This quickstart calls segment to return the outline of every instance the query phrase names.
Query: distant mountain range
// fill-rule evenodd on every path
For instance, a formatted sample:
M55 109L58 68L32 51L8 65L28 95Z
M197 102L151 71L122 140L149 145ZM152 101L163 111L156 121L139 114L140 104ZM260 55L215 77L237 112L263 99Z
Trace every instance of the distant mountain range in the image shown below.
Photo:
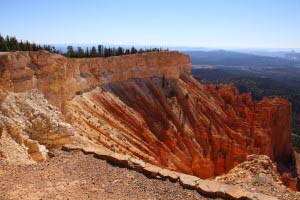
M235 67L233 66L244 67L295 67L300 66L300 60L290 60L286 58L277 57L263 56L243 53L230 51L218 50L212 51L181 51L190 56L192 62L194 66L197 65L203 65L224 66L228 66Z

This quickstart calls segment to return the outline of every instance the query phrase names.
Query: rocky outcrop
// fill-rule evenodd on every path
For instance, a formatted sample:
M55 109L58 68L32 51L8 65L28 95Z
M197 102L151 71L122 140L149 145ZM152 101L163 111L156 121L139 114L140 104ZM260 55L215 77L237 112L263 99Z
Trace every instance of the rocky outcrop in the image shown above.
M238 165L227 173L221 176L216 177L215 180L224 184L228 184L249 190L255 193L262 193L277 197L278 199L282 199L286 200L291 199L300 199L300 193L291 190L296 190L295 185L296 181L291 178L287 173L282 176L279 175L276 164L272 162L268 156L262 155L249 155L246 161ZM291 189L283 186L288 185Z
M252 101L250 94L240 95L234 85L203 85L190 76L191 65L188 56L175 52L168 52L148 53L107 58L73 59L43 51L39 52L18 52L1 55L0 60L0 86L10 91L21 92L31 89L39 89L51 103L62 110L67 121L71 123L78 133L78 137L84 138L107 149L141 159L157 166L205 178L221 174L228 171L246 159L247 155L255 153L268 155L275 161L281 161L290 156L291 152L290 124L291 106L287 100L278 98L270 99L265 99L260 102Z
M44 97L42 93L36 90L29 91L17 94L0 89L0 122L1 132L3 132L3 138L0 136L0 150L6 158L11 160L12 156L18 156L25 160L28 156L35 161L42 161L48 158L48 149L58 148L62 145L72 142L72 137L74 130L70 124L63 122L61 112L54 106L50 105ZM13 139L19 146L14 145ZM16 155L11 155L12 151ZM19 151L15 150L19 149Z

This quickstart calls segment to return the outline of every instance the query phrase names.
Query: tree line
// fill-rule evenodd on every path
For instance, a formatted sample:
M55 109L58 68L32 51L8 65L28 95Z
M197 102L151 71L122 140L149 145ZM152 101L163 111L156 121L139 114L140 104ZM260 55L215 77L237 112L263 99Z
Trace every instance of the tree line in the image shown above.
M0 33L0 52L13 51L33 51L46 50L50 52L57 53L68 57L75 58L84 58L101 57L105 57L125 55L135 54L138 53L151 52L168 51L168 49L156 48L144 48L137 49L134 47L129 48L117 47L106 47L102 45L98 45L97 47L93 46L94 47L88 48L83 49L82 47L77 47L76 49L72 46L67 46L67 50L65 53L58 50L53 46L49 45L41 45L33 43L33 42L18 40L13 36L9 36L3 37Z
M74 49L72 45L67 47L67 52L62 55L64 55L68 57L77 58L96 57L107 57L114 56L127 55L141 53L147 52L151 52L168 51L168 49L156 48L148 48L142 49L144 48L137 49L134 47L129 48L117 47L106 47L102 45L98 45L97 48L94 46L90 48L87 47L85 50L81 47L77 47L77 49Z
M40 45L27 41L17 40L16 37L12 36L7 36L4 38L0 33L0 50L1 52L8 51L32 51L45 50L56 53L58 53L60 52L56 50L54 46L46 45Z

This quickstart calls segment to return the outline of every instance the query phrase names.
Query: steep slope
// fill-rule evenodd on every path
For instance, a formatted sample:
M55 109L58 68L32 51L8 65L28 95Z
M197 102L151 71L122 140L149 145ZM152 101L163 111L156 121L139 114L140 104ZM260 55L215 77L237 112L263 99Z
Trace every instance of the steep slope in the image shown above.
M221 174L229 170L246 159L246 155L255 153L266 154L276 161L283 161L291 155L290 119L291 111L291 105L287 100L278 98L270 99L265 99L260 102L253 102L249 94L239 95L237 89L232 85L203 85L190 76L191 67L188 56L175 52L169 52L149 53L107 58L79 59L72 59L43 51L38 52L17 52L0 56L0 85L9 91L20 92L30 89L38 89L42 91L49 102L61 109L67 121L72 124L77 133L74 137L81 138L87 138L94 143L117 152L133 155L154 164L171 169L205 178Z
M210 86L203 86L186 74L182 74L180 80L167 80L163 89L163 78L152 78L131 80L106 84L96 90L76 96L73 100L69 102L68 113L73 117L71 122L80 134L86 135L93 140L114 151L134 155L161 166L205 178L224 173L246 159L246 155L255 153L268 155L274 160L284 160L290 151L290 135L289 128L285 125L290 123L290 119L284 115L290 115L290 105L286 100L280 99L265 100L258 103L252 101L249 95L239 96L237 90L232 86Z

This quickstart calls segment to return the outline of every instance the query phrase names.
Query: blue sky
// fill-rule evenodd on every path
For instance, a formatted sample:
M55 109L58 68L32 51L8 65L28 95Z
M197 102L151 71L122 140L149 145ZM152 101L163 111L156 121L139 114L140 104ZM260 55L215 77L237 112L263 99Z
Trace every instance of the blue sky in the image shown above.
M128 45L190 46L198 47L247 48L300 48L300 0L84 0L0 0L0 34L5 35L14 35L18 38L37 42L54 44L61 43L94 43Z

